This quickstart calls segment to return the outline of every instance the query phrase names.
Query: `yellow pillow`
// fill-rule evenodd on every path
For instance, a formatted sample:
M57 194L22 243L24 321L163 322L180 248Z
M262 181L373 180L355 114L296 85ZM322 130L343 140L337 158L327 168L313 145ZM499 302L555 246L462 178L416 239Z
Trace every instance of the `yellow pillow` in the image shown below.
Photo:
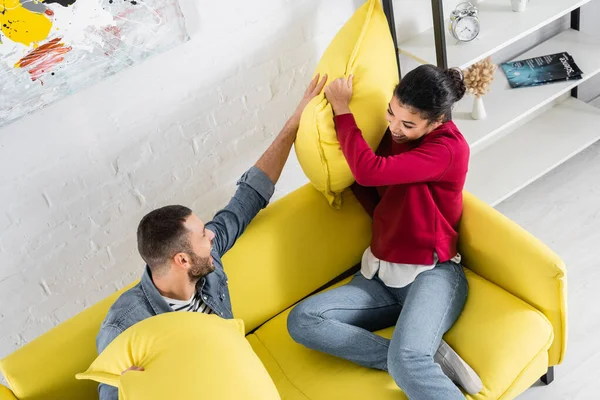
M317 73L328 74L328 83L339 77L354 75L353 86L354 92L350 107L363 135L373 150L378 146L387 128L386 113L388 103L398 82L398 72L394 46L385 15L379 0L368 0L340 30L323 55L317 67ZM303 113L295 145L297 157L304 172L313 185L326 196L330 204L336 208L341 206L341 192L353 183L354 179L339 145L333 121L333 111L322 92L310 102Z
M89 379L119 388L119 398L123 400L206 399L233 400L245 399L254 400L274 400L280 398L275 386L261 362L254 352L244 336L244 325L242 320L226 320L214 315L184 312L172 312L158 315L142 321L126 330L107 346L85 373L76 374L76 379ZM130 371L121 376L121 372L132 366L144 367L144 372Z

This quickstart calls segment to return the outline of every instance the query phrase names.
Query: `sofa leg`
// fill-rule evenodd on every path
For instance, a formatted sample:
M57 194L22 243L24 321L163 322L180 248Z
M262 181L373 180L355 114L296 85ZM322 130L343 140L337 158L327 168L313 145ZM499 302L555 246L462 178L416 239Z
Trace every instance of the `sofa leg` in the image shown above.
M548 385L554 381L554 367L549 367L546 374L541 377L541 381L546 385Z

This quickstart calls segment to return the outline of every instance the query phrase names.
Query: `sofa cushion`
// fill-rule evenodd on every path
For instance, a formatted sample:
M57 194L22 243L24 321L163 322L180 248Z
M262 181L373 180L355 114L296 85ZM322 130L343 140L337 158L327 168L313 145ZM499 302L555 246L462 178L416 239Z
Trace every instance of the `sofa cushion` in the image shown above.
M354 94L350 106L366 140L373 149L377 147L387 128L386 113L388 103L398 82L397 62L393 43L385 15L380 0L368 0L340 30L324 53L316 69L322 75L327 73L330 82L337 78L354 74L353 89ZM333 111L322 92L310 102L303 113L295 147L299 162L308 178L316 188L326 196L330 204L338 208L342 200L339 195L344 189L351 185L354 179L339 145L333 121Z
M260 361L245 338L243 321L222 319L218 316L198 313L178 312L161 314L139 322L126 330L107 346L86 371L77 375L77 379L88 379L119 387L119 398L124 400L137 399L153 400L173 398L183 400L204 398L230 400L246 399L251 400L275 400L280 398L276 388ZM121 372L132 366L144 367L144 372Z
M475 399L488 399L511 398L524 390L544 374L548 364L547 352L553 339L552 327L543 314L507 292L473 273L466 270L469 286L469 295L464 311L455 325L444 337L448 342L479 374L484 384L484 390L477 395L468 397ZM362 399L366 398L397 400L403 398L400 390L387 373L364 368L343 360L305 348L292 340L287 331L288 310L263 326L248 338L255 351L259 355L281 393L282 398L296 400ZM393 327L377 332L386 337L391 338Z

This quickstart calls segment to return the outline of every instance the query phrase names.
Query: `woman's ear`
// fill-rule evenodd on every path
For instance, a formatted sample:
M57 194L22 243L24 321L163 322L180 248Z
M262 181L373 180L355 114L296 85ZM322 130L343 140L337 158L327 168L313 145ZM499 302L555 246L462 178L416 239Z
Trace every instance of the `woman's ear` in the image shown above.
M434 129L438 128L441 124L442 126L445 116L443 115L436 120L434 120L429 122L429 126L431 129L432 130L436 130Z

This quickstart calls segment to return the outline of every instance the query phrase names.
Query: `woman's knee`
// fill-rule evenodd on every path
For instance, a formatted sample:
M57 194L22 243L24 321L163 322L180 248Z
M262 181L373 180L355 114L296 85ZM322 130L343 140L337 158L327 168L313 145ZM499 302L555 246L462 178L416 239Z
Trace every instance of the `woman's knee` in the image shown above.
M298 343L307 345L314 336L314 330L322 320L319 313L311 303L310 299L308 299L296 305L291 311L287 319L287 325L290 336Z

